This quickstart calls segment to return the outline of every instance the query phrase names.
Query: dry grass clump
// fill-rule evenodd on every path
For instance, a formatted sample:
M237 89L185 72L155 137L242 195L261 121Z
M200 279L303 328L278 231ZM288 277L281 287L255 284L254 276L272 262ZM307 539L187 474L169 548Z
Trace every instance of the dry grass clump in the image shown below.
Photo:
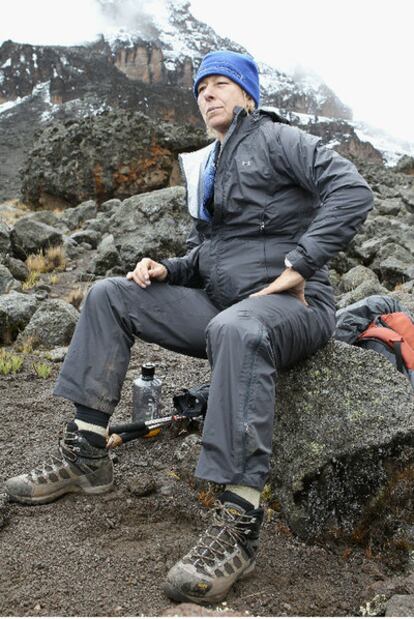
M28 276L22 286L24 290L31 288L36 284L40 277L40 273L46 273L54 271L63 271L66 266L66 259L63 246L52 246L43 251L29 255L26 260L26 264L29 272ZM55 281L50 283L56 283L60 280Z
M29 273L25 281L23 282L22 287L23 291L34 287L38 281L40 276L40 272L35 270L31 271L29 271Z
M70 291L66 297L65 299L68 303L72 304L78 311L83 300L86 293L86 287L84 287L78 286Z
M43 251L41 251L35 254L31 254L26 260L26 264L30 272L35 272L44 273L54 271L62 271L66 266L66 260L63 246L52 246Z

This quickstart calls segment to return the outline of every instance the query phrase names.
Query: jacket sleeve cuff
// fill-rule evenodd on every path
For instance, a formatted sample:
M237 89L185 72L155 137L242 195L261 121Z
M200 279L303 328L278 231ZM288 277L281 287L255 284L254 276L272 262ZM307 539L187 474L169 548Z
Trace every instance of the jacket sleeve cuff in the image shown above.
M171 261L167 259L161 259L163 260L159 260L159 263L163 265L167 270L167 276L165 280L164 281L168 283L172 283L172 270Z
M298 249L294 249L287 254L285 258L285 265L288 266L288 265L300 274L303 278L307 280L314 274L317 269L310 266L304 255Z

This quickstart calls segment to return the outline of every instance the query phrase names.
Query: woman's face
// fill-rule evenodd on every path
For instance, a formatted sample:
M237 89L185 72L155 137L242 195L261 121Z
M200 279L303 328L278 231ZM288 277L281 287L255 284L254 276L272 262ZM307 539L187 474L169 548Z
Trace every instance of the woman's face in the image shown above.
M244 92L235 82L224 76L215 75L205 77L199 84L197 102L205 123L208 128L214 130L217 134L221 142L233 119L233 111L236 106L244 107L246 103L246 96Z

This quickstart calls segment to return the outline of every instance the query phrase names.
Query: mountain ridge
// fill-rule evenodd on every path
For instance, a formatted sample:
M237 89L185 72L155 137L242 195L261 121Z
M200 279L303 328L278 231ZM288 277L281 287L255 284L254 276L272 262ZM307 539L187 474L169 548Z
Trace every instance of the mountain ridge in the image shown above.
M208 51L224 47L243 52L248 51L234 41L221 37L209 26L197 20L189 10L190 3L186 0L163 3L164 9L157 14L139 13L131 23L140 26L128 31L116 24L116 16L121 4L119 0L100 0L101 8L114 19L115 26L99 38L84 45L68 46L35 45L5 41L0 48L0 199L13 198L19 189L18 173L34 143L35 133L54 120L69 120L97 114L113 109L135 110L146 114L151 118L201 128L202 124L192 92L193 76L203 55ZM274 107L283 115L289 116L292 123L321 135L326 142L348 156L360 156L379 163L383 157L365 129L353 125L351 110L324 84L304 76L293 77L258 61L261 77L262 105ZM392 164L403 154L414 154L414 146L412 152L391 153ZM25 115L30 116L30 122L26 122Z

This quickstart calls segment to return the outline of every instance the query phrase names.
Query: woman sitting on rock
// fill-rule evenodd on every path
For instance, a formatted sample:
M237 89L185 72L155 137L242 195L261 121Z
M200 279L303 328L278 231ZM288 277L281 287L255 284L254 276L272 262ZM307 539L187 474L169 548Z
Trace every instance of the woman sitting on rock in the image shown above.
M127 276L97 281L88 294L53 394L75 402L76 418L67 425L58 456L27 474L8 480L6 489L13 500L29 504L45 503L73 490L96 494L109 490L113 483L112 465L106 447L108 421L118 403L135 336L180 353L210 359L211 383L202 439L202 449L195 476L226 486L212 515L212 522L195 546L168 573L165 592L180 601L217 602L223 599L234 582L254 569L263 514L258 501L269 472L277 372L311 355L326 343L334 331L335 305L326 263L349 243L372 206L372 192L351 163L321 144L319 139L287 125L275 113L259 109L259 82L257 66L249 56L227 51L209 53L202 62L195 79L194 92L201 113L214 142L202 150L181 156L187 186L188 208L195 222L187 256L157 262L144 257Z

